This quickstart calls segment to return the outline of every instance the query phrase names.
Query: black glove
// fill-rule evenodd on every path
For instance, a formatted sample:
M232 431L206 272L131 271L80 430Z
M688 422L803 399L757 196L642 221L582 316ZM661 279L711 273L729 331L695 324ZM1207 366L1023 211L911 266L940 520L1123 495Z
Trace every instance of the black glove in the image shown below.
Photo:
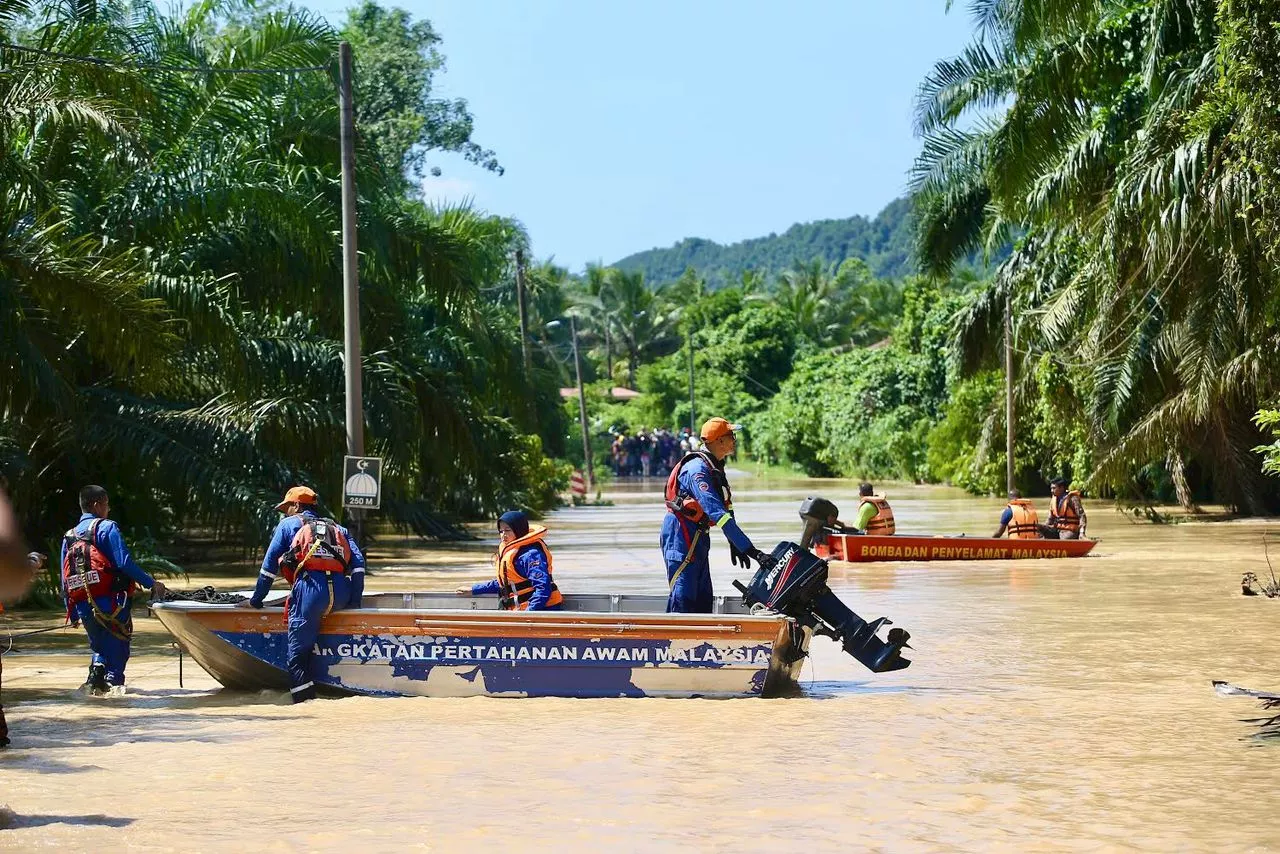
M772 556L754 547L747 552L747 556L754 560L762 566L773 563Z
M750 560L747 553L745 553L732 544L730 544L731 560L731 564L735 566L740 566L745 569L750 569Z
M262 600L254 598L250 598L248 604L252 607L256 609L261 609L264 604Z

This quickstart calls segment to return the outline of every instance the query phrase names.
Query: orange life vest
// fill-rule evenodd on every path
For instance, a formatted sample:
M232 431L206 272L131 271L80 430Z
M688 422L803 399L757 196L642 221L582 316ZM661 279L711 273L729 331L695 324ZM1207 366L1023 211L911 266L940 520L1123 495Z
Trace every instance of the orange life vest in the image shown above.
M544 526L530 526L528 533L508 543L500 545L496 560L496 570L499 583L500 608L504 610L526 610L535 590L533 582L519 573L515 566L516 557L525 546L533 546L541 551L546 561L548 576L551 581L551 591L546 605L550 607L562 604L563 597L555 583L552 573L552 556L544 541L547 530Z
M1064 531L1078 533L1080 529L1080 519L1070 499L1074 496L1078 498L1081 494L1076 489L1063 494L1062 499L1051 497L1050 508L1049 525L1060 531Z
M668 478L664 495L668 511L685 518L702 528L709 529L712 524L696 497L680 492L679 476L685 464L697 458L704 460L708 465L713 481L720 491L721 499L727 511L732 509L731 491L727 479L711 454L705 451L696 451L685 454L673 468Z
M349 570L353 554L347 536L337 523L328 518L304 518L302 525L292 540L290 548L279 560L280 569L286 581L292 584L300 570L346 574Z
M1016 539L1032 539L1041 537L1038 525L1038 516L1031 501L1027 499L1011 499L1007 506L1012 512L1012 517L1007 529L1009 538Z
M869 535L892 535L896 533L896 528L893 510L883 496L878 495L864 496L859 506L859 514L863 504L870 504L877 508L877 514L866 524L865 533Z
M91 597L95 598L119 592L133 593L135 585L126 575L118 571L110 559L98 546L96 540L101 519L95 519L84 533L78 533L76 528L69 529L64 536L65 552L62 568L62 582L68 605L86 601Z

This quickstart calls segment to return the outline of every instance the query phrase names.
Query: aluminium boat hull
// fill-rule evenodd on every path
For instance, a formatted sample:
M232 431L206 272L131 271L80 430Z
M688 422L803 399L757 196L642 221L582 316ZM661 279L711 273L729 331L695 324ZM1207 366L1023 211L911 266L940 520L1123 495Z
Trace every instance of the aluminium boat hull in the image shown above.
M815 545L815 554L830 560L850 562L907 561L999 560L1082 557L1094 548L1096 541L1088 539L1070 540L992 538L987 537L895 535L887 536L829 533L825 543Z
M523 697L738 697L779 695L793 691L811 635L784 616L746 614L737 601L721 598L714 614L665 614L665 596L566 596L566 609L558 612L502 612L490 600L418 593L367 595L362 609L336 612L324 618L312 665L316 681L327 693L443 697L488 696ZM187 653L224 687L244 690L289 689L285 663L287 641L282 609L172 602L154 604L154 613Z

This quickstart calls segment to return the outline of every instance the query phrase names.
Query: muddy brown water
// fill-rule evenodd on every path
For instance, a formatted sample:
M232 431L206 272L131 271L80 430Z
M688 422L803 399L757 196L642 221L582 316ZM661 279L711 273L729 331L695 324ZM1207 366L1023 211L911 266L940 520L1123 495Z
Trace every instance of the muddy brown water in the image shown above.
M913 633L913 667L895 674L873 676L821 638L803 674L806 697L776 700L342 699L291 707L284 695L223 692L188 659L180 689L177 659L156 621L142 617L125 698L91 700L75 693L87 663L74 633L28 639L4 659L5 701L15 744L0 759L0 848L30 851L114 848L155 850L655 850L679 847L711 851L871 850L1269 850L1280 846L1280 744L1251 737L1252 701L1215 697L1209 680L1226 679L1256 688L1280 689L1276 642L1280 601L1239 596L1242 571L1266 572L1262 536L1280 525L1266 522L1140 524L1095 503L1089 529L1103 540L1090 559L835 565L831 585L863 617L887 615ZM559 584L567 590L661 593L665 587L656 542L663 511L656 483L614 489L615 506L562 510L548 519ZM445 589L486 576L492 542L431 549L394 539L375 551L370 589ZM853 515L852 483L739 478L735 497L742 526L759 545L798 535L797 503L805 494L825 494ZM943 488L889 487L901 531L990 534L1001 504ZM713 555L716 592L731 592L727 548L719 537ZM0 632L45 619L0 617Z

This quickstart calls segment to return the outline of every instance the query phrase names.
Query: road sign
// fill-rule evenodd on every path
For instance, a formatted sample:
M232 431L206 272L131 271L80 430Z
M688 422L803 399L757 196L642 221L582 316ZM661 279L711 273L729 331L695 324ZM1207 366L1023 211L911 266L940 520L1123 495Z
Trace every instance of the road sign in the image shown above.
M380 507L381 489L382 458L345 456L344 461L344 469L343 506L351 508L376 509Z

